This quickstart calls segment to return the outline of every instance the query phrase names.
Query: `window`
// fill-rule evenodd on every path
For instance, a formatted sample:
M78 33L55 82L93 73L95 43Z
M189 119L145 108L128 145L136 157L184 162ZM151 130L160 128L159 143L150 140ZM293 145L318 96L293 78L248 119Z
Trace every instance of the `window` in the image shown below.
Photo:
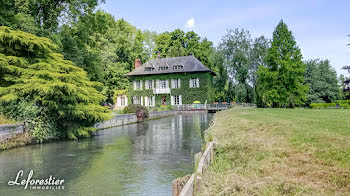
M199 78L193 78L191 79L190 80L190 87L193 88L198 88L199 86Z
M167 88L166 81L167 80L160 80L160 88L162 89L166 89Z
M146 80L145 83L145 88L148 89L153 89L153 81L151 80Z
M120 99L121 103L121 106L126 106L126 101L125 97L121 97Z
M141 88L141 81L135 81L135 90L140 90Z
M133 99L133 103L136 104L142 105L142 97L138 96L134 96Z
M180 96L178 95L176 96L174 96L174 105L179 105L180 103Z
M145 69L143 70L148 71L153 71L155 69L152 67L145 67Z
M153 101L153 97L147 97L147 106L153 106L154 105Z
M168 70L168 67L159 67L159 71L163 71Z
M152 81L148 81L148 89L153 89L153 81L151 80Z
M180 88L180 79L173 79L172 82L172 88Z
M173 70L179 70L183 68L183 66L181 65L174 65L173 68Z

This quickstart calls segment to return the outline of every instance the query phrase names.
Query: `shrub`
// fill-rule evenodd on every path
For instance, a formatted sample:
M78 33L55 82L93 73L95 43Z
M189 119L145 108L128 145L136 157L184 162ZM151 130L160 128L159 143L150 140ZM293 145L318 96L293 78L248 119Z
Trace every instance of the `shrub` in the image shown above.
M310 108L315 109L322 109L333 108L337 108L337 104L339 104L339 108L350 109L350 104L348 104L339 102L337 103L314 103L310 104Z
M132 104L127 106L123 109L124 114L125 113L135 113L137 117L141 117L144 118L148 117L148 109L145 107L141 105L137 104Z
M338 104L349 104L350 106L350 100L336 100L335 103Z
M168 109L169 108L165 105L161 105L160 107L160 111L167 111Z

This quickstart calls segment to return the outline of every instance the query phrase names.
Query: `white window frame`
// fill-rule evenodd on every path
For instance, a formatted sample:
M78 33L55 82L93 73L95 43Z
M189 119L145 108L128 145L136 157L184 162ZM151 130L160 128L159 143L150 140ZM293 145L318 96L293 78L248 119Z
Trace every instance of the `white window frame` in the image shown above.
M140 96L134 96L133 99L133 104L137 104L142 105L142 97Z
M150 89L153 89L153 80L148 80L148 87L146 88Z
M199 86L199 78L191 78L190 81L190 88L198 88Z
M135 90L142 90L142 81L135 81L134 86L135 84Z
M181 80L179 79L172 79L172 88L180 88L180 86Z
M175 95L174 98L174 105L180 105L180 96L179 95Z
M166 81L167 80L160 80L160 89L166 89L167 88Z
M126 107L126 97L120 97L120 106L124 107L125 105Z

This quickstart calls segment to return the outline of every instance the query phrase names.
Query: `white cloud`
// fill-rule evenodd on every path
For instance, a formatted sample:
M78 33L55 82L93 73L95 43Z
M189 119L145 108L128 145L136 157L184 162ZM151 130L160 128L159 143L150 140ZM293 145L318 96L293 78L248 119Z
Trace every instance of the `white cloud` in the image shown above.
M191 28L194 27L195 23L195 19L193 17L191 18L188 20L187 19L186 26L187 28Z

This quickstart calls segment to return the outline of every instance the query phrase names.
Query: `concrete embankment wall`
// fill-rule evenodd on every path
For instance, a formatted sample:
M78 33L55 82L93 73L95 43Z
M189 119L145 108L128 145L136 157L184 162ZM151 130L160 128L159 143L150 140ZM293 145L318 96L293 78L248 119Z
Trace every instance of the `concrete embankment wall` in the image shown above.
M98 129L98 130L103 129L134 123L137 123L137 116L134 114L123 114L121 115L116 115L111 119L101 122L95 124L94 127ZM0 125L0 140L3 140L8 138L15 134L19 133L23 133L24 129L23 124L10 124L6 125ZM179 111L161 111L157 112L150 112L148 118L144 119L146 120L150 120L164 117L178 114L181 112Z
M4 125L0 125L0 140L3 140L8 138L15 134L19 133L23 133L24 129L23 124L8 124Z
M124 125L133 123L137 123L137 116L134 114L122 114L120 115L115 115L112 119L101 122L95 124L94 127L100 130L101 129L111 128L112 127ZM148 117L144 120L150 120L164 117L178 114L180 112L178 111L161 111L159 112L150 112Z

